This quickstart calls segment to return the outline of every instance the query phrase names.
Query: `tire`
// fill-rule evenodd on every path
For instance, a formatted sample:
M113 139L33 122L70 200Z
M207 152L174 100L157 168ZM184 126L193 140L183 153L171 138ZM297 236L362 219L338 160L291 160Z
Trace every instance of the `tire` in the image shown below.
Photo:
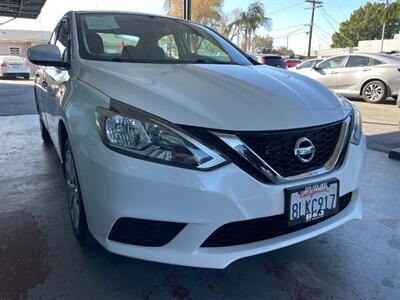
M373 103L378 103L384 101L387 97L387 90L386 86L383 82L376 80L367 83L364 87L362 91L362 94L363 98L366 102Z
M52 141L50 135L44 125L42 120L40 118L39 123L40 121L40 127L41 135L43 142L47 145L51 145L52 143Z
M91 235L88 229L87 221L80 187L78 177L76 170L74 158L69 140L67 139L64 149L63 153L64 165L64 171L67 194L69 213L72 227L74 235L81 245L85 246L89 245L92 240Z
M29 80L30 79L30 75L28 74L27 74L23 76L25 80Z

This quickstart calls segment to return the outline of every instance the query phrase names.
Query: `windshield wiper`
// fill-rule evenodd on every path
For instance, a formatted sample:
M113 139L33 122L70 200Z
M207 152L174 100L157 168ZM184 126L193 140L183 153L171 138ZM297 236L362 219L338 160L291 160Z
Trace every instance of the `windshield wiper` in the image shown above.
M116 62L136 62L136 60L129 58L113 58L109 61Z
M202 59L198 59L190 63L197 64L223 64L234 65L238 65L237 63L233 62L226 62L210 59L206 59L200 58Z

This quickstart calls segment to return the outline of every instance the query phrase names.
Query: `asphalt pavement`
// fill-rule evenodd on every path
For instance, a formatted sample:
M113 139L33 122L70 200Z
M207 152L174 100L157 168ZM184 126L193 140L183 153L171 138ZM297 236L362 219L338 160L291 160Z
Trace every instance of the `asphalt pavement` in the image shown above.
M34 100L33 81L31 80L25 80L21 79L7 80L0 77L0 116L19 115L37 114L36 105Z
M400 175L400 162L388 159L386 153L368 150L365 173L362 181L361 190L364 206L363 220L355 220L318 237L286 248L240 260L223 270L213 270L169 265L136 260L111 254L97 244L83 249L75 240L71 230L62 171L54 149L43 144L41 140L37 115L0 117L0 299L176 299L180 300L201 299L398 299L400 292L400 190L398 182ZM20 91L26 89L18 83L12 88L21 98L28 93ZM15 100L19 103L34 103L33 99ZM0 83L0 95L4 94L3 83ZM378 132L370 135L380 135L386 133ZM1 95L0 102L6 101ZM384 119L378 122L387 123Z

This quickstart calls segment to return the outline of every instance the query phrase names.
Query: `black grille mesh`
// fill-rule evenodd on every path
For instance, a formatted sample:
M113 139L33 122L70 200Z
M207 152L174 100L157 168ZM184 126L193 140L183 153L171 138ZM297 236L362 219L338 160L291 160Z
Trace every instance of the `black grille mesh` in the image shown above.
M293 226L288 227L288 220L286 214L283 214L274 216L234 222L226 224L217 229L213 234L208 237L206 241L202 245L202 247L222 247L239 245L251 243L265 240L293 232L310 226L325 220L333 216L333 215L320 219L314 221ZM341 197L340 196L339 204L340 212L351 202L352 193L348 193Z
M297 175L320 168L327 162L332 155L340 135L342 122L336 122L336 123L310 128L261 133L257 134L241 134L237 136L245 143L277 172L284 177L288 177ZM303 163L295 156L294 151L295 145L298 139L305 137L311 140L314 145L316 150L314 158L309 163Z
M152 247L163 246L169 242L184 228L186 224L182 223L167 222L130 218L120 218L115 223L109 235L108 239L118 242L135 245Z

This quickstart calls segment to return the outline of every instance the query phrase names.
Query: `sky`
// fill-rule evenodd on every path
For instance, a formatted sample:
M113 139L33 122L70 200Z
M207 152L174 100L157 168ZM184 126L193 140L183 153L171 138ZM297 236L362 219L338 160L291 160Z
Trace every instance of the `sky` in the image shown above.
M12 21L4 25L0 25L0 29L19 29L42 30L52 31L59 20L68 10L114 10L144 12L165 15L164 0L47 0L38 19L34 20L18 19ZM302 0L263 0L265 8L266 16L272 18L272 29L268 32L264 29L260 29L257 33L262 35L269 34L274 38L274 47L287 46L299 54L306 53L308 45L308 34L311 15L311 10L306 8L312 5ZM365 4L368 0L322 0L323 3L321 8L317 8L315 13L313 37L312 44L312 50L327 49L331 43L331 37L334 32L338 30L340 22L347 20L352 12L356 9ZM236 8L246 9L253 0L225 0L223 9L226 14ZM9 18L0 18L0 24ZM369 2L383 2L383 0L373 0Z

